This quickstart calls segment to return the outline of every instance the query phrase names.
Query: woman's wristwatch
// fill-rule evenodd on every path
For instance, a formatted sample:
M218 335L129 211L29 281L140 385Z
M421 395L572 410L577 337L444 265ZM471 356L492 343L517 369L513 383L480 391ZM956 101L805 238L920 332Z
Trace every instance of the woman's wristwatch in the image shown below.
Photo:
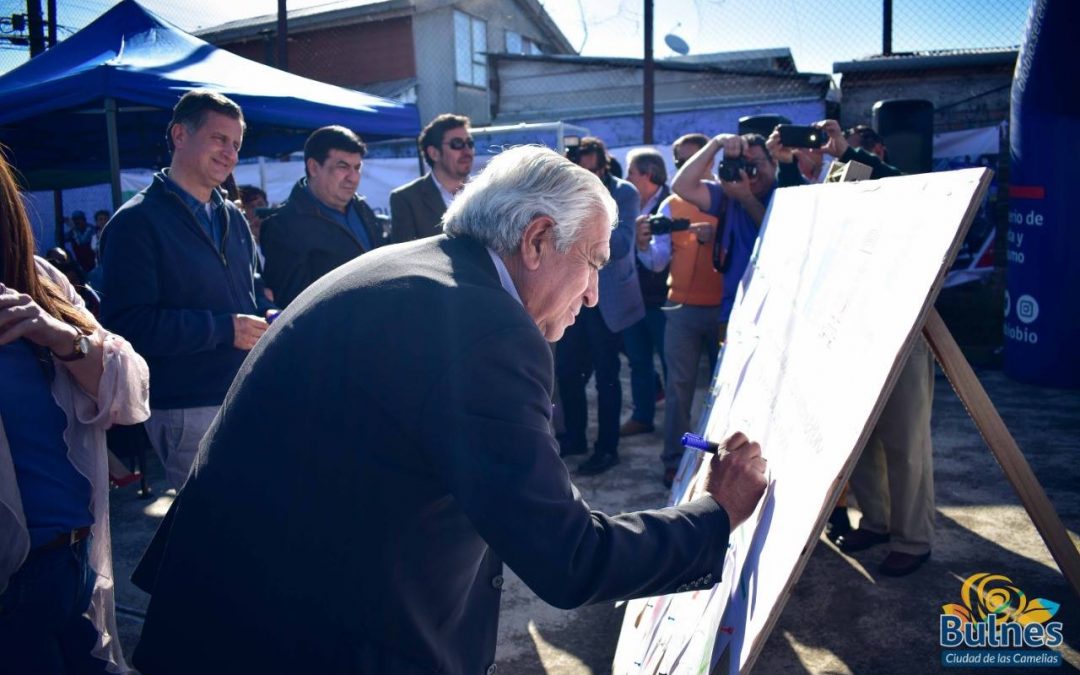
M76 328L77 334L73 342L73 351L67 355L62 355L54 353L55 358L64 362L70 362L79 360L86 357L90 353L91 344L88 336L80 330Z

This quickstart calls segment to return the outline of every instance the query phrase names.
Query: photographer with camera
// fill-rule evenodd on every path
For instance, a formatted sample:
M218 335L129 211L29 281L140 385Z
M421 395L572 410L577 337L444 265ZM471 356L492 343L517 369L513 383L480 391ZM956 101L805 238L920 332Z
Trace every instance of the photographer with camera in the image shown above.
M618 221L610 236L610 258L598 273L599 300L595 307L583 306L574 323L568 327L556 347L555 371L564 414L565 433L559 437L560 455L564 457L587 452L586 428L588 416L585 388L588 381L595 372L598 433L593 455L576 468L580 475L597 475L618 464L619 421L623 397L619 377L619 334L643 318L645 313L633 255L634 243L634 223L639 211L639 195L633 185L611 175L608 151L599 138L586 137L566 153L568 158L597 177L617 204Z
M733 306L738 284L749 261L767 206L776 187L777 164L767 148L765 139L757 134L719 134L713 138L680 169L673 183L673 191L708 214L718 218L717 237L714 243L714 260L724 275L724 291L720 307L721 339ZM718 169L719 182L713 179L710 171L715 157L722 149L723 157Z
M680 436L690 429L690 416L701 354L707 354L711 371L716 365L719 342L719 308L722 298L723 278L713 265L711 244L718 219L701 212L695 205L673 194L662 203L656 216L638 218L637 255L639 263L650 270L665 269L670 263L668 301L663 311L665 318L664 353L667 366L666 397L664 420L664 443L661 459L664 466L664 485L671 486L683 452ZM678 170L710 141L704 134L686 134L673 143L674 164Z
M882 138L871 128L864 125L857 126L845 133L836 120L823 120L811 126L824 133L820 141L796 144L789 140L785 145L785 125L779 125L770 135L766 143L767 149L779 163L779 186L784 187L818 182L810 178L801 165L804 157L825 154L833 156L840 162L856 161L871 168L870 180L901 175L901 171L885 161L885 148ZM802 127L790 127L795 130Z
M630 379L633 408L631 416L619 429L621 437L653 432L656 403L665 396L654 363L654 353L660 356L665 383L668 378L663 343L666 317L661 309L667 298L669 270L666 265L656 270L645 267L639 259L636 264L646 314L644 318L625 330L623 334L623 343L631 371ZM628 153L626 179L638 190L641 215L638 220L646 219L658 212L661 204L670 194L667 170L663 156L653 148L635 148Z

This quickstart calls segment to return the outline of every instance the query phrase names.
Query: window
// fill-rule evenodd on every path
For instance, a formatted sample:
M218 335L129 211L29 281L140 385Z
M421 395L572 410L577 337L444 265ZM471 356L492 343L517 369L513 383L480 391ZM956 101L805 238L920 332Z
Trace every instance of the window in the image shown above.
M487 51L486 30L486 22L455 10L454 17L456 64L456 78L457 82L487 88L487 64L485 52Z
M525 53L522 48L522 36L518 33L509 30L505 32L506 53L511 54L521 54Z
M511 54L538 55L542 53L539 45L528 37L524 37L519 33L512 31L506 31L505 35L506 47L506 53Z

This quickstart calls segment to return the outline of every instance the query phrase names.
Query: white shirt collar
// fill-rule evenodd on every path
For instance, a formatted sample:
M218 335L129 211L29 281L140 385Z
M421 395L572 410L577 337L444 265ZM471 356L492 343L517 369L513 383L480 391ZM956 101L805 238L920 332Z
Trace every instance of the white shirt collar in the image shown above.
M523 303L517 291L513 281L504 262L498 254L488 247L487 251L495 266L502 286L516 301L523 305Z
M641 209L640 214L645 215L650 214L656 207L659 201L662 191L662 186L658 186L656 191L646 202Z
M446 207L449 207L457 194L448 191L438 179L437 179L432 172L432 179L439 191L441 197Z

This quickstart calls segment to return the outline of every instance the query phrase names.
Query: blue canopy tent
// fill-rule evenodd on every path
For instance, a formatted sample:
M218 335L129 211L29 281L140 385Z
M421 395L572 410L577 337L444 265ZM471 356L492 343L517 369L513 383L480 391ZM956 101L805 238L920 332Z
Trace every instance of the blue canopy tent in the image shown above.
M187 91L204 87L225 94L242 106L248 127L240 156L273 156L299 150L311 130L330 124L344 125L369 140L415 136L420 128L416 107L297 76L240 57L188 34L143 8L134 0L124 0L75 35L0 78L0 142L7 146L29 189L55 189L112 182L114 206L120 201L119 173L121 168L158 167L168 163L165 129L176 101Z

